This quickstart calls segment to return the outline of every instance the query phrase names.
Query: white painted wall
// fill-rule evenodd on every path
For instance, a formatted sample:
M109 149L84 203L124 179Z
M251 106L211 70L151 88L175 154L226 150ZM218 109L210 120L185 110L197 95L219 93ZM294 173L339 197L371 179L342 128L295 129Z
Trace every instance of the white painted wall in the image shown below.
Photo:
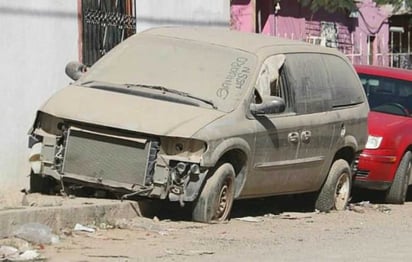
M141 31L151 27L166 25L209 26L229 27L230 23L230 0L148 0L136 0L137 31Z
M77 0L0 0L0 89L0 106L1 110L0 123L0 201L11 191L15 191L28 186L29 180L27 176L29 172L27 140L27 132L33 122L36 110L56 91L68 84L71 80L64 74L64 67L68 61L78 60L78 39ZM136 0L137 32L150 27L164 25L219 26L228 27L230 22L230 7L229 0L216 0L212 1L196 0Z
M0 0L0 86L1 90L0 99L0 106L1 110L0 121L0 199L10 190L17 190L28 186L28 177L29 167L27 161L28 150L27 145L27 132L33 122L36 110L52 93L68 84L70 79L65 76L64 69L67 62L73 60L78 60L78 42L77 0Z

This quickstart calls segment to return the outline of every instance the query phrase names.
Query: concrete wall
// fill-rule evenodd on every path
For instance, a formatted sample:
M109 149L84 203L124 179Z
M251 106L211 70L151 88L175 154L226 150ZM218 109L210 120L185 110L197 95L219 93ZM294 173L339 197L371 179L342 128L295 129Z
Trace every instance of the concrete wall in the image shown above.
M28 150L27 145L27 132L33 121L36 110L52 93L66 85L70 80L64 73L64 67L69 60L78 60L78 42L77 1L71 0L22 0L16 1L0 0L0 30L1 34L0 41L0 79L1 93L0 97L1 109L0 122L0 199L5 196L4 192L20 189L28 185L28 177L29 167L27 163Z
M216 0L212 1L196 0L136 0L137 31L141 31L151 27L166 25L211 26L229 27L230 23L230 0Z

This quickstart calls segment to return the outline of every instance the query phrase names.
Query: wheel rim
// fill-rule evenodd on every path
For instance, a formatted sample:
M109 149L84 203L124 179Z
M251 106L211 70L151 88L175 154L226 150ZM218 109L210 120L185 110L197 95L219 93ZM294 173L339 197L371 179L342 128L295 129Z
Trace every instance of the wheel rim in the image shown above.
M338 182L336 186L335 195L335 206L336 210L344 210L347 204L349 198L350 190L350 181L349 177L347 173L343 173L339 178Z
M226 219L227 215L228 215L232 200L231 195L231 182L228 178L222 187L220 191L219 197L217 205L217 211L216 209L215 219L219 221Z

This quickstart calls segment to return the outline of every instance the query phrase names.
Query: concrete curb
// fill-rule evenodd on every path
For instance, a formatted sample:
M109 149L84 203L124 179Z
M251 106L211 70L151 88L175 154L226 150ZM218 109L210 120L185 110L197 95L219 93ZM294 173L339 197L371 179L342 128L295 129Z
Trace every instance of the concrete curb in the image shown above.
M61 200L57 206L40 206L39 202L50 200L50 196L42 196L41 201L37 201L37 206L23 206L9 207L0 211L0 238L8 237L12 236L14 231L20 226L24 224L34 222L48 225L55 233L59 234L61 229L66 228L72 228L77 222L84 225L93 224L98 225L102 223L114 224L115 221L123 218L128 219L140 216L138 203L133 201L126 201L84 198L68 199Z

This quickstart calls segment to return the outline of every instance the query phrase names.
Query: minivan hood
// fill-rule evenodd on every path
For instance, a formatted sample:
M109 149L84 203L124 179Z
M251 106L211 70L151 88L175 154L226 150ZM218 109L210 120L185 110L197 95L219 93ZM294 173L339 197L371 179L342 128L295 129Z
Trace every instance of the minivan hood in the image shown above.
M369 133L376 136L385 136L385 134L393 134L397 130L402 129L406 122L412 120L410 117L395 115L380 112L370 111L368 117L368 125Z
M225 114L225 113L212 109L204 108L183 104L110 91L70 85L53 95L43 106L40 111L62 118L104 126L151 134L163 136L190 137L204 126Z

